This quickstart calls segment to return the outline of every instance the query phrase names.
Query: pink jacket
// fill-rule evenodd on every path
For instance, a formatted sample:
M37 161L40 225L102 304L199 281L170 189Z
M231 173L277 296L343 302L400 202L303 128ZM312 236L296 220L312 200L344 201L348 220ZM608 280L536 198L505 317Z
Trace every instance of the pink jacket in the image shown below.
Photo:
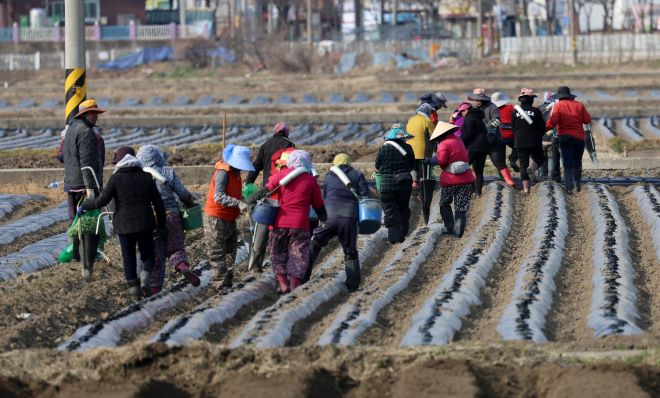
M444 170L448 165L454 162L459 161L469 162L468 153L462 140L453 134L449 134L448 137L439 142L436 155L437 157L437 163L443 170L440 177L440 186L449 186L470 184L475 181L475 176L471 168L464 173L458 175L452 174Z

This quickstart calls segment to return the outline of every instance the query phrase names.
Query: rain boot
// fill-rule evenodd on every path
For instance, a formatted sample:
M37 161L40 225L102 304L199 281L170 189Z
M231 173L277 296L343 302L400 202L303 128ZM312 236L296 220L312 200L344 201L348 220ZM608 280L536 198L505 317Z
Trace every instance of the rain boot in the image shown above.
M388 241L392 244L400 243L402 239L402 229L400 225L395 225L388 227Z
M127 280L128 287L129 287L128 291L131 297L134 301L138 301L142 298L142 293L139 280Z
M82 245L81 256L83 272L83 280L88 283L92 281L93 267L96 258L96 254L99 241L100 237L98 235L88 234L82 234Z
M298 278L292 276L289 278L290 286L290 291L293 292L302 282L302 280Z
M500 170L500 175L501 173L502 177L508 186L515 187L515 183L513 179L509 169L505 167L506 168L504 168Z
M197 287L200 285L200 280L198 276L192 271L187 263L181 261L175 268L175 270L183 275L184 277L192 286Z
M466 212L462 211L457 211L455 212L455 216L454 233L455 237L460 238L462 237L465 229L466 223Z
M454 216L453 211L450 205L440 205L440 212L442 220L443 220L444 226L442 233L445 234L452 234L454 227Z
M223 279L223 283L222 286L225 288L231 288L233 285L233 270L228 270L225 274Z
M314 264L319 255L321 250L322 250L322 246L314 240L312 239L310 243L310 249L309 262L307 268L305 277L304 282L308 282L311 277L312 272Z
M285 294L290 292L288 282L287 275L285 274L277 274L276 277L277 281L279 285L277 292L280 294Z
M522 182L523 188L523 192L525 193L529 193L530 191L530 181L528 180L523 180Z
M509 163L512 170L513 168L514 172L520 172L520 169L517 161L518 161L517 157L515 157L513 156L514 152L512 152L512 153L509 157Z
M359 286L361 277L360 276L360 268L359 259L354 258L352 259L345 259L345 267L346 279L345 283L348 290L352 292L356 290Z
M257 223L254 228L248 263L248 271L254 268L257 272L261 273L263 269L263 264L267 248L269 232L269 226Z
M573 173L575 189L578 192L582 191L581 190L582 169L583 168L581 164L579 165L573 169L574 173Z
M566 191L569 195L573 193L574 186L573 179L573 169L564 167L564 178Z
M151 272L143 269L140 273L140 283L142 291L144 297L150 297L151 295L151 288L150 284L151 280Z

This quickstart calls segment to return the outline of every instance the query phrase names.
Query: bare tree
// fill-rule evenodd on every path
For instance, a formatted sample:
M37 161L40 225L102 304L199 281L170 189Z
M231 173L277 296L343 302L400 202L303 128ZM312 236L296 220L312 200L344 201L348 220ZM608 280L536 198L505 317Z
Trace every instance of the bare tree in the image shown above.
M613 28L613 21L615 0L596 0L596 2L602 6L604 11L603 22L603 31L607 32L611 32Z

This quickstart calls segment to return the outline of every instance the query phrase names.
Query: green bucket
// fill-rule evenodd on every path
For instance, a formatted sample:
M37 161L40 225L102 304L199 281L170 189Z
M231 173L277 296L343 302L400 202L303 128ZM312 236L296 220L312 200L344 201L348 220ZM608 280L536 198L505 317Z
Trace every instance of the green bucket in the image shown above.
M382 174L381 176L380 172L376 171L377 172L374 172L373 176L375 180L376 185L376 189L380 192L381 186Z
M201 228L202 226L202 210L200 204L193 205L194 206L180 210L180 215L184 230L189 231Z

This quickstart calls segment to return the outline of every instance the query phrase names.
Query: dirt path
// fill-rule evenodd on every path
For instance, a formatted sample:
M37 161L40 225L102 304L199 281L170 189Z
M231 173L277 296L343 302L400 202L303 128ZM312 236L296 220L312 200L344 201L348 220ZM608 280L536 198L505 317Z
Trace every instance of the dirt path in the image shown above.
M528 195L518 192L515 196L512 229L504 243L503 249L495 265L489 274L486 284L481 291L481 306L471 309L470 315L466 317L461 330L457 334L454 340L470 340L482 342L501 340L497 327L504 311L511 301L515 283L515 278L520 269L521 265L534 246L533 234L538 218L538 187Z
M391 304L385 307L379 314L376 320L376 324L365 331L357 340L358 345L372 345L398 347L403 336L410 325L413 316L436 288L443 275L447 272L453 263L462 255L464 247L475 233L484 209L487 195L477 198L473 197L468 214L468 221L465 235L460 239L443 235L436 244L434 252L425 264L423 264L406 289L394 298Z
M546 337L551 341L564 341L589 340L593 339L593 332L587 325L587 319L591 306L592 276L594 269L592 258L595 232L594 225L590 211L590 202L588 192L588 187L583 187L581 192L565 196L568 206L569 230L562 265L555 279L556 288L554 309L548 314L547 331Z
M617 200L622 215L630 231L629 241L632 263L636 273L635 278L635 285L638 290L638 298L637 302L640 318L638 325L643 329L655 335L660 334L660 269L655 254L655 248L651 236L651 232L649 227L640 211L639 205L632 191L635 187L623 188L614 187L610 190Z
M292 346L298 345L313 346L317 344L318 339L321 335L331 324L341 307L350 297L350 293L344 290L338 295L321 306L309 317L295 325L293 329L292 338L288 344ZM399 245L392 245L386 242L382 248L377 254L361 265L362 279L357 294L366 286L372 285L374 281L378 279L380 273L399 249ZM421 213L418 199L412 197L410 230L411 234L420 224L421 220ZM343 267L343 262L339 264Z

